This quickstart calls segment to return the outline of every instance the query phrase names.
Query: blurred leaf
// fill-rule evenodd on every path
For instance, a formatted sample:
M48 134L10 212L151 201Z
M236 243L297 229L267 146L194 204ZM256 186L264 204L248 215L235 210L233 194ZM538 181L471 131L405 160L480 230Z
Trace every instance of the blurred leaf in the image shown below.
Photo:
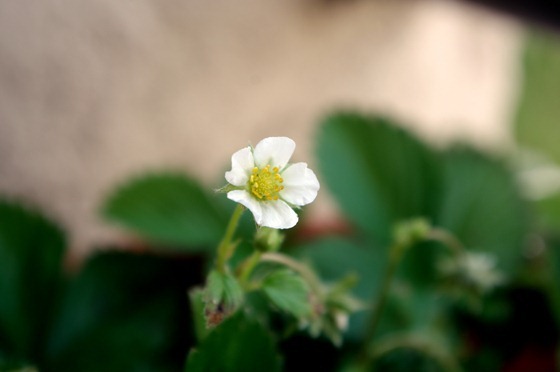
M526 41L523 62L523 82L516 120L516 136L518 141L522 146L536 149L545 154L556 162L560 164L560 148L557 140L560 136L560 127L557 120L560 116L560 106L557 99L560 95L560 39L557 34L540 32L534 32L529 34Z
M354 223L365 231L382 247L387 247L391 240L392 225L397 221L415 217L433 217L439 205L440 183L440 165L434 153L415 138L386 119L349 113L340 113L328 117L324 122L318 137L317 157L320 161L320 169L327 186L334 195L343 211Z
M549 229L560 230L560 193L555 193L544 198L538 200L532 205L535 207L537 216L540 226L543 226L544 229Z
M379 286L380 280L386 263L379 258L379 252L368 249L349 239L329 237L318 240L312 242L301 246L294 250L294 254L301 259L310 261L312 265L317 271L321 278L328 282L335 282L350 274L355 274L359 277L357 284L352 291L357 297L366 300L370 299L377 290Z
M62 305L50 340L49 357L46 370L61 371L170 371L180 369L184 362L185 352L192 341L192 326L188 318L189 308L186 289L201 281L200 274L191 262L145 254L139 255L122 252L109 252L98 254L91 258L71 285ZM196 268L201 263L196 261Z
M439 293L431 289L425 290L418 290L418 288L408 283L400 282L393 283L393 290L391 294L390 303L385 311L386 321L393 331L396 329L415 331L426 334L439 328L444 328L449 325L446 312L448 309L449 301ZM394 316L399 313L399 317Z
M104 205L103 212L108 219L116 222L136 232L142 236L163 244L177 246L194 251L205 250L218 242L225 229L226 223L225 217L214 199L200 187L198 183L181 174L167 173L163 174L153 174L140 178L134 179L122 186L108 198Z
M250 371L281 371L281 360L275 349L272 337L259 323L248 319L240 312L224 322L211 332L201 345L190 352L184 371L195 372L218 371L223 372Z
M497 256L499 266L511 274L521 258L521 247L528 228L526 214L526 207L521 197L513 175L500 163L470 149L460 148L449 151L445 158L445 183L442 206L436 225L446 228L453 232L466 247L491 253Z
M402 347L396 348L388 352L375 361L373 368L374 371L399 372L407 372L411 371L424 372L449 372L458 371L458 368L454 368L455 364L451 367L445 364L446 359L443 364L439 357L434 357L432 350L424 350L423 348L429 349L429 345L423 345L418 347Z
M53 310L59 298L62 277L61 266L66 244L63 232L55 225L37 213L10 202L0 200L0 262L2 266L0 273L0 354L4 353L16 359L36 361L41 360L48 329L51 323Z
M434 287L441 278L441 274L437 267L439 259L445 255L449 255L449 251L440 244L432 242L423 242L412 245L404 254L397 270L398 276L405 279L409 283L415 286L417 289L424 290L430 287Z
M299 275L292 271L287 269L280 269L272 272L263 279L262 285L262 289L268 297L272 303L282 310L293 315L297 318L305 317L311 315L311 307L309 299L309 288L307 284Z

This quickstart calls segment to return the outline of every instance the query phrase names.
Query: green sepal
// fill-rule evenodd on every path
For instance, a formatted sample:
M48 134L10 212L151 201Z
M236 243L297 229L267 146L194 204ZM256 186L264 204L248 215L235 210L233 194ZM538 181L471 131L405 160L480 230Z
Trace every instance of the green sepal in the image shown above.
M241 190L244 188L236 186L235 186L231 184L227 184L219 188L213 190L217 193L227 193L231 191L237 190Z
M279 250L284 240L284 234L279 231L281 230L265 227L259 227L256 232L254 242L255 249L256 249L262 252L268 252L266 251L274 252Z
M204 298L205 305L204 312L208 326L214 326L218 324L224 319L236 311L243 301L244 294L240 284L234 276L228 273L212 270L208 275Z

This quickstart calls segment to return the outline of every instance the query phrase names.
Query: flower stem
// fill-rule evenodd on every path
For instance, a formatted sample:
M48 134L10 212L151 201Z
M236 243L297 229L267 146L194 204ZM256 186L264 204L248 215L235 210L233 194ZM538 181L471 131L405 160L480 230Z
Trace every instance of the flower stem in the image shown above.
M232 239L236 230L241 216L245 208L240 204L238 204L231 217L225 232L224 236L221 241L217 249L216 269L223 273L226 271L226 264L229 259L233 255L236 245L232 243Z
M373 348L371 350L371 358L376 359L384 355L400 348L408 348L416 350L433 358L445 371L454 372L460 372L461 368L456 359L437 343L420 336L412 334L394 334L396 335L386 337Z
M382 313L385 306L394 276L404 253L413 245L419 241L401 240L401 244L397 241L392 245L389 251L389 258L388 267L382 280L382 284L375 303L375 308L368 324L360 357L362 362L366 362L369 357L368 345L373 338L378 325L381 319ZM432 228L419 240L431 240L440 242L448 248L452 254L459 256L464 253L464 248L461 242L452 234L442 229Z
M261 261L265 261L277 263L284 265L290 268L299 273L304 280L308 283L312 291L317 294L321 294L321 285L318 279L312 271L305 265L295 260L290 257L280 253L272 252L268 252L261 255Z
M238 278L241 286L247 288L249 278L254 269L259 262L261 258L262 253L256 250L244 261L239 269L239 274Z
M381 287L376 300L374 310L366 329L364 348L364 352L366 352L367 345L372 339L375 333L388 297L392 281L399 263L406 247L403 247L399 245L393 245L389 252L389 264L382 281Z
M459 256L464 253L464 248L463 244L459 240L458 238L451 233L443 229L437 228L432 228L428 234L426 238L430 240L436 241L441 243L445 246L448 247L452 254Z

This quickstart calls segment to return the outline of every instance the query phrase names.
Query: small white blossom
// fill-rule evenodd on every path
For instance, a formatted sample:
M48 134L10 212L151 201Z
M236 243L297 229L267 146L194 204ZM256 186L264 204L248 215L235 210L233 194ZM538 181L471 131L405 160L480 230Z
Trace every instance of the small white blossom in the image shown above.
M448 275L459 275L463 280L479 289L483 293L488 291L502 284L505 280L504 276L497 267L495 257L487 253L477 252L464 252L457 260L440 262L439 270Z
M227 197L232 200L242 204L251 211L258 225L278 229L286 229L295 226L299 218L293 209L310 203L316 198L320 185L313 171L307 167L306 163L301 162L293 164L288 163L295 149L295 142L288 137L270 137L262 140L253 148L249 146L242 149L233 154L231 161L232 169L225 173L225 178L235 189L228 192Z

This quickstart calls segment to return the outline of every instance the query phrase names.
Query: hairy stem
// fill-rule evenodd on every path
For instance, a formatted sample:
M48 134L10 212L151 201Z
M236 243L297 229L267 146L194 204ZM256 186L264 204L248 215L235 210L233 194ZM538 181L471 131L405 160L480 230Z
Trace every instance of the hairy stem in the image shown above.
M320 294L322 290L321 285L318 279L312 271L305 265L297 261L286 255L280 253L272 252L268 252L261 255L261 261L265 261L277 263L281 264L290 268L299 273L304 280L308 283L312 291L317 294Z
M261 258L262 252L255 250L241 265L239 268L239 274L238 278L240 283L242 287L247 288L249 278L254 269L259 262Z
M216 269L222 273L226 271L227 267L227 262L233 254L235 250L235 245L232 241L232 239L236 230L241 216L245 208L240 204L238 204L231 217L225 232L224 236L217 249Z

